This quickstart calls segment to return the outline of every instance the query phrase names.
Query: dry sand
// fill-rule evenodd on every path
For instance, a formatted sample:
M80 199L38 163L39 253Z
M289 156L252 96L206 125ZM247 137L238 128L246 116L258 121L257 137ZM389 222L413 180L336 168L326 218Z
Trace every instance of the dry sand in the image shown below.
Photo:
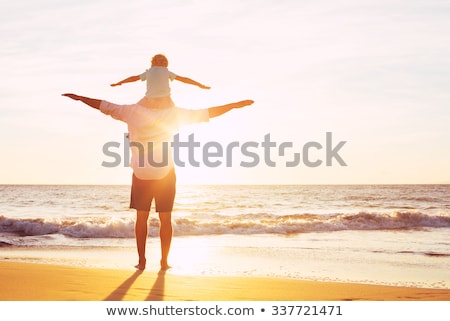
M407 301L419 300L424 301L445 301L450 300L450 289L431 289L383 286L294 280L271 278L237 277L208 277L175 275L170 272L146 271L140 272L123 270L83 268L64 266L7 262L0 262L0 301L98 301L107 300L118 301L122 300L129 301L158 300L171 301L185 301L189 300L210 301L318 301L326 300L339 301L347 300L394 301L402 300Z

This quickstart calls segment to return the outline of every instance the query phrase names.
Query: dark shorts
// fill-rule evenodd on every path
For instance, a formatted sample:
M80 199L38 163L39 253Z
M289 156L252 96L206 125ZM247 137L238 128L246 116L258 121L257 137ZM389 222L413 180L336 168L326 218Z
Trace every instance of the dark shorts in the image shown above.
M130 208L138 210L143 210L150 211L153 198L155 201L156 212L172 212L176 191L176 177L175 172L173 169L168 175L161 179L155 180L142 180L138 178L133 174L132 180L131 193Z

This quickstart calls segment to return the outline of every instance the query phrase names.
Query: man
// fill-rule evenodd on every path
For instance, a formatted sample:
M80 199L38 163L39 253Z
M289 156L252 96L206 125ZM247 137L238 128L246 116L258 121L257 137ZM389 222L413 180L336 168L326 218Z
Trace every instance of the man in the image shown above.
M246 100L234 103L198 110L191 110L174 107L159 109L152 109L137 104L127 105L118 105L102 100L90 98L73 94L62 94L72 99L78 100L91 107L99 110L103 113L111 116L115 119L126 122L128 126L130 146L132 151L131 166L133 170L130 207L136 209L137 215L135 226L136 245L139 258L139 262L135 267L140 270L144 270L146 266L145 250L148 231L148 219L152 201L155 198L156 211L159 213L160 225L161 255L160 268L164 270L169 269L168 258L173 232L171 218L176 188L176 178L172 154L168 152L168 144L181 125L203 122L223 114L235 108L239 108L253 104L253 100Z

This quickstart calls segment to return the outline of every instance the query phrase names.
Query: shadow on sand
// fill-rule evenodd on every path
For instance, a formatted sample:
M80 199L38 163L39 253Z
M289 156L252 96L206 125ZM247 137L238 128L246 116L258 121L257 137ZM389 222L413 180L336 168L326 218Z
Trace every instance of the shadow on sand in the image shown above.
M165 278L166 270L160 270L154 283L146 299L144 300L149 301L162 301L164 298L165 282Z
M125 296L132 286L136 280L144 271L136 271L127 279L123 283L118 286L116 290L115 290L104 299L104 301L119 301L123 300ZM164 297L165 278L166 270L160 270L157 275L157 277L148 295L145 300L148 301L163 301Z
M143 271L137 270L139 271L134 272L131 276L118 286L118 288L105 298L104 301L121 301L124 297L135 281L142 273Z

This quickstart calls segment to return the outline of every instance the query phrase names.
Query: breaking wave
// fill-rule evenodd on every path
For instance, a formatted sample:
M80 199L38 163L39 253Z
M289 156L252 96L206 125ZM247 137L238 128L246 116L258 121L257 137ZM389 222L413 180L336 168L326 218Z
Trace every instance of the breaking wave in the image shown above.
M248 234L273 234L286 235L302 233L343 231L348 230L403 230L429 228L450 228L450 214L432 215L407 211L405 212L381 213L362 212L355 214L304 214L284 215L262 214L246 214L230 216L220 215L210 215L192 216L173 219L174 228L177 235L183 236L196 235ZM17 219L0 216L0 232L12 235L23 236L35 236L57 234L75 238L134 238L134 220L130 218L97 217L86 219L61 220L57 219L27 219L23 218ZM157 236L159 232L159 221L153 217L149 222L149 236Z

